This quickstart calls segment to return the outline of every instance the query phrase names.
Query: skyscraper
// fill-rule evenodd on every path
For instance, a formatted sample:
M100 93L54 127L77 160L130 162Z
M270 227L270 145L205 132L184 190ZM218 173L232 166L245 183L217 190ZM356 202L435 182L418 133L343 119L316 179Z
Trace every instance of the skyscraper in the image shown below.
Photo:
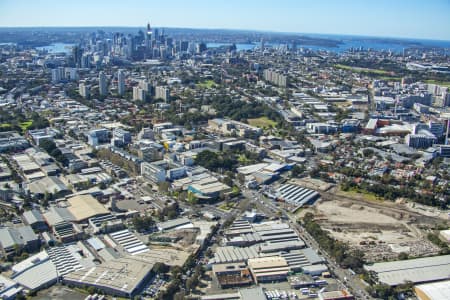
M118 94L120 95L124 95L125 91L125 75L123 70L121 69L120 69L117 76L118 78Z
M145 34L146 48L149 49L153 47L151 47L152 45L152 30L149 22L147 25L146 36Z
M72 48L72 53L74 65L75 67L79 68L81 67L81 63L83 52L83 50L77 45Z
M103 96L107 95L108 91L107 92L107 87L106 76L104 72L102 71L100 71L99 74L99 93L102 97Z

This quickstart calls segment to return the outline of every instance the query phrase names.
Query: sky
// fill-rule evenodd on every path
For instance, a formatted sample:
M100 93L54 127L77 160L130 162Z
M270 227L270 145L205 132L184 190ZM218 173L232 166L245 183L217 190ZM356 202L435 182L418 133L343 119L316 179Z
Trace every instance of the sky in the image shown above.
M0 27L69 26L144 26L149 21L153 27L209 28L238 29L285 32L331 34L343 34L369 36L414 38L450 40L450 0L275 0L127 0L123 1L115 0L0 0Z

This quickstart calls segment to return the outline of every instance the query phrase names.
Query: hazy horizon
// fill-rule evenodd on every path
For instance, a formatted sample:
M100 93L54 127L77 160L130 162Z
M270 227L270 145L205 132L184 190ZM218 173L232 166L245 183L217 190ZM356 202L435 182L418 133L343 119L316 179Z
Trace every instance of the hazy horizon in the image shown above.
M148 21L155 27L173 28L252 31L284 33L330 35L340 35L405 39L450 40L450 20L447 15L450 10L450 1L438 0L424 2L419 0L379 1L357 1L353 0L337 1L305 1L281 0L274 3L261 3L255 0L241 2L233 0L225 2L200 0L189 2L174 0L170 2L131 0L124 3L120 2L79 0L75 2L50 0L37 1L11 0L1 0L0 5L0 28L54 27L144 27Z

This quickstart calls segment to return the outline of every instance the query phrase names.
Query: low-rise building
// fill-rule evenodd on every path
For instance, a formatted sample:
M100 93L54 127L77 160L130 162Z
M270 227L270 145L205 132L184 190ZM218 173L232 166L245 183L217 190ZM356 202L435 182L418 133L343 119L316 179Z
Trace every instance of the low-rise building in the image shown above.
M31 226L21 226L23 227L11 228L8 227L4 228L0 228L0 245L3 256L10 257L19 254L16 252L24 250L31 253L32 252L39 250L40 245L40 241L39 237L35 234Z
M275 256L270 257L266 257L252 258L248 260L248 265L256 283L265 282L279 281L286 280L290 269L286 261L283 257Z

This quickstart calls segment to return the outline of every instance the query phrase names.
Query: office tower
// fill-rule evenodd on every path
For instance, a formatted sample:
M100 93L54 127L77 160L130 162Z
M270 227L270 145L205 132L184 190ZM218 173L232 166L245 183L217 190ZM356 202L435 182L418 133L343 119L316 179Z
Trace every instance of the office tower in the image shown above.
M84 54L83 54L81 58L81 68L90 68L91 56L92 55Z
M83 50L77 45L72 48L72 53L74 65L76 68L80 68L81 66L81 61L83 53Z
M180 41L179 44L179 51L182 52L187 52L189 48L189 42L187 41Z
M107 92L107 87L106 76L104 72L102 71L100 71L99 74L99 93L102 97L103 96L107 95L108 91Z
M119 70L118 73L117 78L118 76L118 94L120 95L124 95L125 91L125 75L123 70Z
M129 58L130 58L133 56L134 48L135 50L134 40L132 36L130 35L128 35L126 39L125 51L125 56Z
M152 30L149 22L147 25L146 35L145 36L146 44L146 48L149 49L151 48L152 42Z
M203 43L198 43L196 46L196 53L199 54L207 50L207 48L206 44L202 42Z

